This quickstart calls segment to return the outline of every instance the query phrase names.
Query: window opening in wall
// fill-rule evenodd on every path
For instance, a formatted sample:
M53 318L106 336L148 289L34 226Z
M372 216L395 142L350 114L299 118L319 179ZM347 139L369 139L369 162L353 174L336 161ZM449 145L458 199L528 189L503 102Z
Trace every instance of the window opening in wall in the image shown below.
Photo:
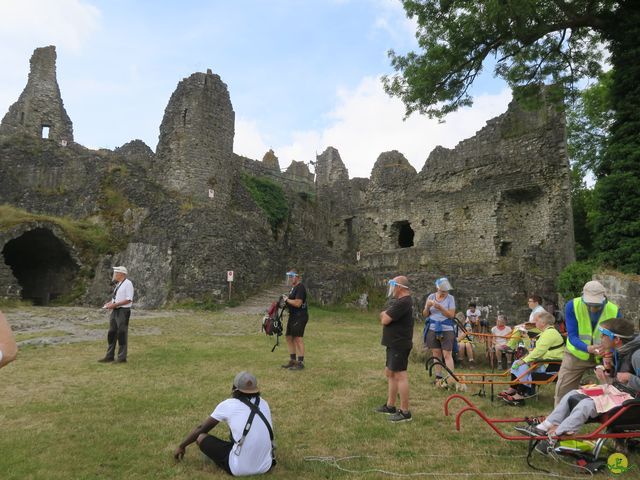
M182 116L183 126L184 128L186 125L186 120L188 109L184 109Z
M513 242L507 241L501 241L500 246L500 256L505 257L503 256L508 256L511 251L512 243Z
M25 112L21 112L20 119L20 124L23 125L24 125Z
M41 136L41 138L47 138L48 140L50 133L50 126L48 125L42 125Z
M398 247L402 248L406 248L414 246L414 232L409 222L405 220L405 221L394 222L392 231L397 234L397 241Z

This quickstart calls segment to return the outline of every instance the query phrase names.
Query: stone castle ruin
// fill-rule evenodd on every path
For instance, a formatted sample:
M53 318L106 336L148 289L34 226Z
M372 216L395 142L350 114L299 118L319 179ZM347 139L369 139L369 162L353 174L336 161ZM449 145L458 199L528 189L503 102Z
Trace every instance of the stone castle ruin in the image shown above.
M138 139L113 150L90 150L73 141L73 126L64 108L56 77L56 47L48 46L34 51L27 86L0 123L0 296L31 299L40 304L65 300L98 304L108 293L112 265L126 264L137 287L139 306L154 307L190 299L223 302L227 294L226 271L235 270L234 292L244 296L281 280L284 270L293 265L304 271L305 281L315 301L326 303L338 300L357 285L379 285L396 273L408 274L418 298L433 290L433 279L448 274L461 309L468 300L514 315L524 314L527 295L534 291L555 300L554 282L559 271L575 258L564 115L553 104L534 111L525 111L513 102L504 114L492 120L474 136L451 149L436 147L418 173L399 151L380 153L369 179L350 177L337 149L329 147L314 160L315 174L302 162L293 162L285 172L271 150L259 161L233 153L235 115L226 84L210 70L182 79L165 109L155 152ZM247 185L247 179L257 179L286 198L286 216L275 223Z

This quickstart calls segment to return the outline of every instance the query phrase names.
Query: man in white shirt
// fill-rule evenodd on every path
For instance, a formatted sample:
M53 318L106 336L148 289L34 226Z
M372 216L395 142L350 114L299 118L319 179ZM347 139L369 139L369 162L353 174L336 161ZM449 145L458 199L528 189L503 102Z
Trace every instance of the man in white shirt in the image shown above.
M203 453L225 471L234 476L256 475L268 472L275 464L273 453L273 435L271 414L268 403L260 397L257 380L251 373L244 371L237 374L233 382L232 397L218 404L209 417L191 431L174 451L174 458L179 461L183 459L188 445L196 442ZM220 422L228 423L233 441L225 441L207 433Z
M11 328L2 312L0 310L0 369L15 359L17 354L17 345L13 336Z
M110 323L108 334L108 348L105 357L98 361L102 363L114 362L119 363L127 363L128 327L134 293L134 288L132 282L127 278L128 272L125 266L118 266L113 268L113 280L117 282L113 292L111 300L106 303L103 308L111 310ZM119 345L117 359L115 359L115 353L116 341Z

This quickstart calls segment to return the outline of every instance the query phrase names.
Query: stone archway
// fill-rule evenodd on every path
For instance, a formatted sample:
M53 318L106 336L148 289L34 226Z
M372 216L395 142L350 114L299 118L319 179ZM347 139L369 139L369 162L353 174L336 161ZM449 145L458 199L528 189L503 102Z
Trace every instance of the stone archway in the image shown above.
M57 236L48 227L37 227L26 231L18 236L6 242L2 251L4 263L9 266L20 286L22 299L31 301L36 305L47 305L51 301L70 292L79 270L79 266L69 246Z

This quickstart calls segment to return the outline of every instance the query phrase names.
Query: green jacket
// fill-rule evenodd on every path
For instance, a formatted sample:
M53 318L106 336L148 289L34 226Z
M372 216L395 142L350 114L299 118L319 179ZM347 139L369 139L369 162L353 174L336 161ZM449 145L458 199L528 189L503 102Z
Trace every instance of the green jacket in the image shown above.
M548 327L541 333L536 342L535 348L525 357L522 360L527 363L539 360L554 360L561 361L564 353L564 340L562 336L555 328L550 326Z

